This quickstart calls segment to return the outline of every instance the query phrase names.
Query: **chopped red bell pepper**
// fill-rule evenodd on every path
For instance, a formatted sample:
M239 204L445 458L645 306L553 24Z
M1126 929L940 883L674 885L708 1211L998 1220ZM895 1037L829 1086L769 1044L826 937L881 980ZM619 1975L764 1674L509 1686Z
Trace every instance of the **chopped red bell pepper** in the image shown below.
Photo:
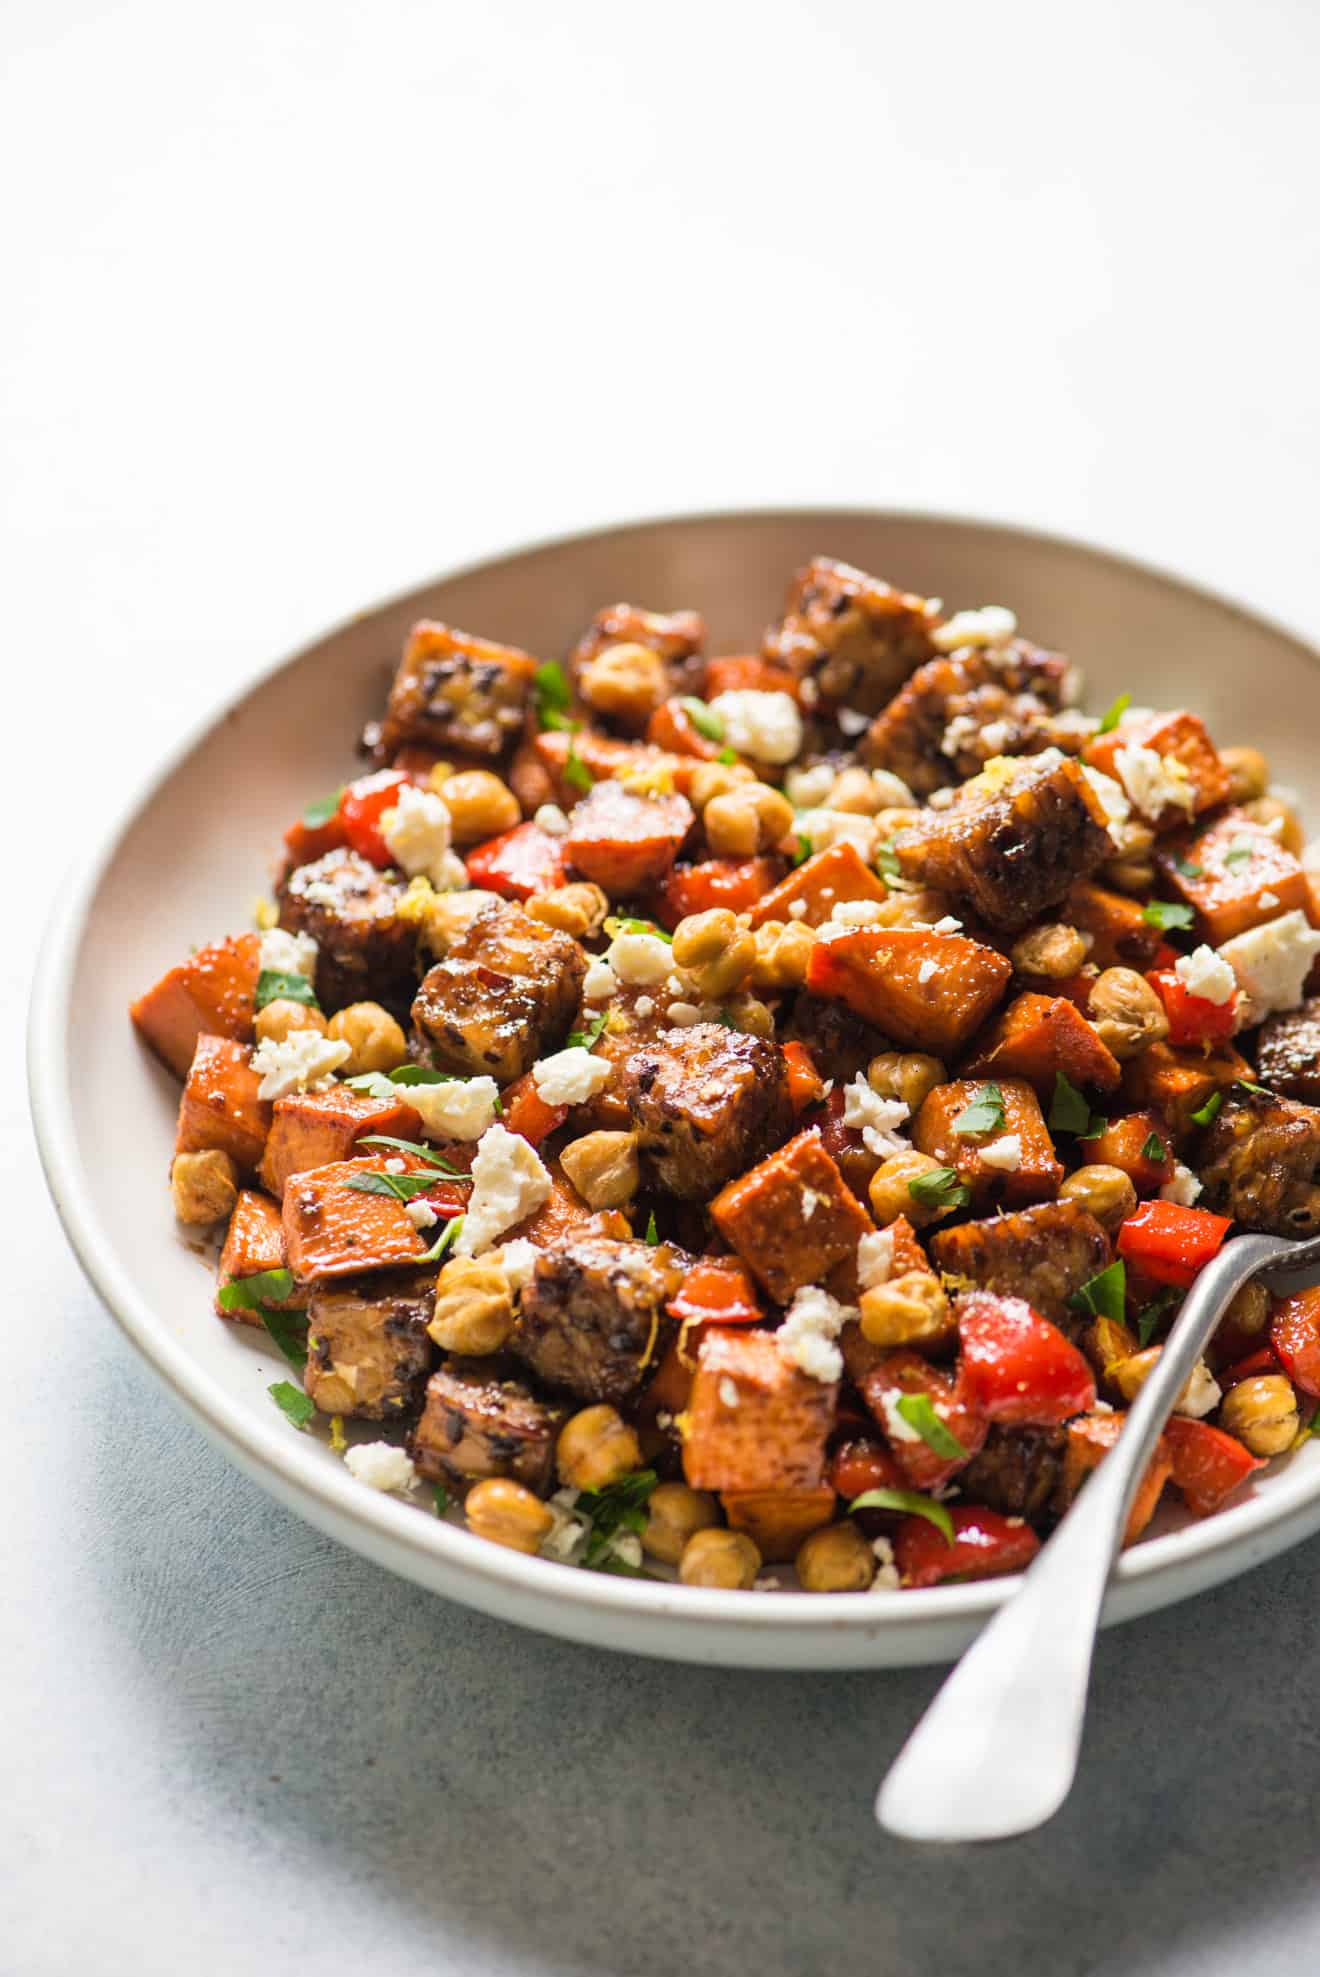
M400 789L410 785L410 777L393 769L379 771L351 782L341 796L338 816L348 843L365 859L382 869L395 862L380 830L380 819L387 810L397 806Z
M340 812L337 810L322 824L310 825L300 818L284 832L284 839L291 865L295 867L315 861L328 853L345 847L348 841Z
M646 733L646 742L677 755L708 760L715 760L721 751L722 744L703 735L692 720L679 697L666 699L649 717Z
M565 883L565 864L562 842L529 820L482 843L464 855L471 886L495 892L504 897L521 901Z
M566 1122L570 1109L566 1104L550 1104L541 1098L529 1072L510 1087L503 1096L503 1126L510 1132L519 1135L536 1147Z
M763 855L745 859L719 858L672 867L661 888L656 912L661 924L672 932L682 918L714 908L725 908L736 913L748 911L777 884L784 869L783 861Z
M1295 1385L1308 1395L1320 1395L1320 1285L1281 1299L1275 1310L1270 1329L1270 1342L1285 1372Z
M1217 1254L1230 1227L1231 1219L1210 1212L1157 1199L1144 1202L1122 1223L1116 1243L1120 1257L1140 1269L1153 1281L1185 1288L1191 1284L1200 1270Z
M682 1324L718 1323L724 1325L755 1323L763 1320L765 1313L752 1282L743 1267L731 1259L706 1258L697 1260L687 1271L681 1289L666 1307Z
M863 1378L863 1398L883 1432L908 1487L927 1491L938 1487L955 1474L984 1444L988 1425L962 1381L937 1368L913 1349L892 1350ZM896 1403L905 1394L928 1396L939 1427L950 1433L963 1452L945 1454L928 1442L898 1412Z
M800 1112L821 1100L825 1094L825 1081L821 1078L807 1046L800 1041L791 1040L782 1047L788 1074L788 1086L790 1102L795 1113Z
M883 1443L871 1436L861 1435L844 1440L835 1450L830 1461L829 1480L832 1487L847 1502L873 1488L906 1488L905 1478L895 1459Z
M1222 1041L1234 1035L1238 997L1237 990L1225 1003L1219 1004L1193 993L1173 970L1158 969L1148 972L1146 979L1161 997L1169 1023L1169 1044L1177 1047Z
M955 1539L950 1545L940 1530L923 1516L908 1516L901 1522L894 1540L895 1559L904 1586L928 1587L956 1579L986 1578L1025 1570L1040 1549L1040 1540L1034 1530L1022 1520L978 1505L950 1507Z
M961 1378L985 1419L1009 1425L1055 1426L1090 1409L1096 1401L1096 1387L1088 1361L1054 1324L1039 1315L1024 1299L978 1290L959 1297L956 1304L961 1346Z
M1274 1375L1280 1371L1280 1362L1271 1346L1267 1345L1258 1350L1216 1371L1215 1376L1221 1388L1225 1391L1249 1378Z
M1237 1439L1204 1421L1172 1415L1163 1430L1172 1450L1172 1478L1193 1514L1199 1517L1212 1515L1253 1471L1265 1466L1264 1460L1253 1456Z

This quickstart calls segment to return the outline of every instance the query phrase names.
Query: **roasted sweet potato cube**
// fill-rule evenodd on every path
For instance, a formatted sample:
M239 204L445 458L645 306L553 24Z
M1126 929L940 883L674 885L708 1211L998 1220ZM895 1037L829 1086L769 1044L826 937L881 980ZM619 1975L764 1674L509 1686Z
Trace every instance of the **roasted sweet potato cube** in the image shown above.
M453 1359L431 1376L426 1388L424 1411L410 1439L409 1450L420 1473L431 1481L463 1485L490 1477L510 1477L544 1497L553 1486L555 1443L569 1410L534 1397L526 1386L509 1375L507 1364L494 1360Z
M996 1204L1018 1207L1055 1197L1064 1176L1032 1087L1021 1079L992 1080L1002 1096L1003 1125L976 1134L958 1130L958 1122L969 1106L986 1092L985 1081L974 1079L959 1080L934 1088L923 1102L912 1128L913 1146L956 1170L978 1207Z
M765 1561L773 1563L791 1560L806 1537L832 1520L836 1499L834 1490L825 1485L814 1490L725 1491L720 1497L730 1529L741 1532L753 1540Z
M595 781L605 781L635 770L646 770L662 781L666 774L673 775L678 765L675 756L641 742L627 741L584 727L574 732L545 729L534 738L533 750L550 782L553 799L570 809L582 800L583 790L566 776L570 752Z
M968 1075L996 1077L1007 1075L1026 1079L1043 1099L1053 1092L1057 1074L1065 1075L1073 1084L1107 1092L1117 1086L1121 1074L1118 1062L1070 999L1026 992L1013 999L979 1041L965 1067Z
M796 1137L748 1172L728 1184L713 1200L709 1210L717 1228L779 1304L788 1304L798 1289L820 1281L827 1271L855 1250L860 1237L872 1229L871 1219L851 1192L815 1130L807 1130Z
M538 662L523 650L498 644L436 622L422 621L413 628L391 689L383 731L384 744L391 750L404 742L417 742L470 755L496 757L524 726Z
M1186 784L1192 792L1193 814L1198 815L1228 800L1231 781L1200 718L1184 710L1121 721L1117 728L1089 740L1083 752L1086 763L1122 781L1117 761L1120 750L1138 746L1151 749L1162 758L1179 763ZM1167 803L1157 816L1144 818L1159 831L1174 829L1187 818L1185 805Z
M718 1491L816 1490L823 1481L826 1439L833 1424L837 1387L805 1375L780 1349L772 1333L713 1327L702 1339L684 1429L683 1468L690 1486Z
M936 1231L930 1239L930 1254L936 1269L961 1283L1023 1300L1071 1336L1078 1330L1078 1320L1068 1304L1072 1295L1110 1263L1110 1245L1104 1230L1094 1217L1073 1200L1043 1202L1020 1211Z
M217 1149L229 1154L243 1174L255 1173L261 1161L272 1119L272 1105L257 1096L261 1078L251 1067L251 1048L225 1037L202 1035L198 1040L180 1102L175 1147L177 1153Z
M1274 1015L1262 1026L1257 1045L1257 1068L1259 1077L1282 1095L1314 1105L1320 1102L1320 997L1311 997L1299 1009Z
M417 1112L400 1097L396 1100L377 1099L338 1084L324 1090L304 1093L277 1100L261 1170L262 1186L281 1200L292 1175L350 1159L358 1140L365 1135L382 1135L413 1140L421 1138L421 1121Z
M399 912L405 889L398 876L388 876L352 849L338 849L287 873L277 889L281 927L310 935L319 944L314 983L321 1008L332 1013L356 1001L371 999L394 1009L406 1004L416 982L417 927Z
M1225 1092L1237 1081L1252 1078L1251 1068L1241 1054L1227 1044L1208 1052L1198 1047L1174 1047L1158 1042L1124 1063L1122 1085L1125 1099L1136 1108L1155 1111L1181 1144L1197 1127L1190 1115L1202 1109L1216 1091Z
M304 1389L322 1414L374 1420L410 1420L421 1410L424 1384L435 1356L426 1328L434 1310L435 1272L381 1273L357 1280L344 1278L314 1286L308 1301L308 1360L303 1379Z
M240 1191L227 1231L218 1266L215 1310L225 1320L262 1325L260 1312L249 1307L223 1308L217 1293L232 1282L287 1267L280 1206L264 1193L245 1189ZM265 1300L280 1308L302 1308L306 1294L296 1286L288 1300Z
M1057 916L1091 939L1088 960L1101 970L1119 965L1141 970L1149 966L1164 936L1146 921L1138 901L1087 880L1073 886Z
M1063 1471L1054 1507L1061 1513L1072 1504L1086 1478L1115 1444L1126 1420L1121 1411L1080 1417L1067 1424ZM1124 1546L1131 1544L1149 1524L1172 1470L1172 1452L1166 1436L1160 1435L1131 1509L1124 1537Z
M995 951L963 936L919 930L865 927L832 940L817 942L809 963L807 985L816 995L833 996L905 1047L948 1058L958 1053L999 1002L1012 975L1011 963Z
M796 917L811 927L820 926L830 918L836 905L843 902L880 901L886 897L886 887L865 863L853 841L842 840L807 859L764 896L751 910L750 918L753 929L773 920L787 922ZM800 902L806 911L795 915L792 908Z
M1167 892L1195 908L1197 935L1215 947L1240 933L1291 910L1311 910L1306 875L1298 859L1260 824L1237 809L1228 811L1199 832L1167 840L1156 849L1156 861Z
M899 833L893 846L903 877L953 896L973 918L993 929L1016 933L1060 901L1114 851L1101 801L1077 762L1050 751L981 776L963 786L948 809L923 812L921 824Z
M131 1005L130 1014L140 1034L158 1057L182 1079L188 1075L200 1035L207 1034L241 1042L251 1041L255 1011L255 993L260 967L260 936L253 933L203 948L167 973Z
M1100 1135L1077 1142L1081 1163L1117 1167L1128 1175L1139 1195L1152 1195L1173 1178L1176 1162L1169 1132L1153 1111L1143 1110L1112 1119Z
M572 937L534 921L512 903L481 910L449 945L446 956L424 976L412 1005L413 1019L436 1067L464 1075L492 1074L501 1084L511 1082L563 1041L577 1008L587 963L582 949Z
M847 564L817 556L792 579L784 618L767 631L762 645L765 658L802 678L810 678L823 701L874 716L917 666L936 655L931 635L940 621L937 610L922 597L894 590L889 584Z
M634 897L665 879L694 820L694 814L686 799L678 795L637 796L615 781L598 782L572 813L564 850L568 863L616 899Z
M295 1175L286 1188L283 1206L283 1225L289 1266L300 1281L309 1282L353 1275L370 1270L413 1265L429 1246L406 1212L404 1204L393 1195L363 1191L353 1185L362 1178L387 1171L384 1157L361 1157ZM409 1162L407 1172L423 1164Z

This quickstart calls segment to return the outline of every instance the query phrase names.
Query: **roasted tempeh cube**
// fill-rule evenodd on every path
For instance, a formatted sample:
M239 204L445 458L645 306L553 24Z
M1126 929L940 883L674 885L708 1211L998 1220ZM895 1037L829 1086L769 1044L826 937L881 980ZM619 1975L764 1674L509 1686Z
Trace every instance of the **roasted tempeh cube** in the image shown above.
M1205 1134L1195 1165L1206 1189L1201 1205L1232 1217L1246 1229L1294 1237L1310 1236L1320 1231L1320 1187L1315 1179L1320 1168L1320 1110L1291 1100L1246 1092L1230 1096Z
M218 1293L230 1283L287 1267L281 1214L278 1204L266 1194L244 1188L238 1195L218 1264L215 1311L226 1320L262 1326L261 1312L251 1307L228 1308L220 1304ZM287 1300L265 1299L278 1308L302 1308L306 1294L296 1286Z
M999 1078L992 1082L1002 1096L1002 1123L976 1134L968 1130L963 1114L988 1091L985 1081L974 1079L959 1080L936 1087L924 1100L911 1129L913 1146L956 1170L960 1181L969 1187L977 1207L1001 1203L1015 1208L1054 1197L1064 1177L1034 1091L1024 1080Z
M767 631L763 644L764 657L812 683L820 699L873 717L917 666L936 655L930 634L939 622L937 610L921 597L901 592L852 566L817 556L793 578L783 619Z
M314 1285L308 1301L308 1359L303 1378L304 1388L321 1413L374 1420L409 1420L421 1410L425 1380L436 1355L426 1330L434 1308L436 1273L423 1271L376 1274Z
M1068 1306L1071 1296L1111 1261L1109 1241L1100 1223L1076 1202L1060 1199L933 1233L929 1245L932 1262L947 1276L1005 1296L1019 1297L1074 1337L1081 1322Z
M1310 901L1306 875L1298 859L1281 845L1263 825L1236 809L1226 812L1196 834L1168 839L1156 849L1155 860L1168 893L1194 907L1198 937L1215 946L1284 912L1296 909L1309 913Z
M960 1484L967 1499L1009 1515L1021 1516L1034 1524L1043 1519L1051 1521L1052 1504L1062 1476L1067 1440L1066 1427L1001 1426L991 1425L984 1446L964 1470Z
M792 1120L784 1053L772 1041L703 1022L686 1029L675 1029L636 1050L623 1066L624 1091L643 1162L659 1187L681 1199L704 1200L763 1156L788 1130Z
M675 1328L665 1308L681 1286L682 1270L678 1253L668 1246L587 1236L567 1237L540 1254L520 1301L520 1321L510 1348L542 1380L587 1400L618 1402L632 1393L661 1359Z
M587 963L578 941L535 921L513 904L487 906L452 942L444 959L425 975L414 1001L411 1013L435 1066L464 1075L490 1074L502 1085L525 1073L537 1058L552 1051L563 1041L578 1005Z
M859 747L864 762L898 775L917 795L928 795L936 789L978 773L991 758L1040 752L1054 742L1055 728L1050 717L1058 703L1060 676L1067 664L1054 655L1038 654L1041 665L1033 662L1034 649L1024 646L999 652L964 649L953 656L934 659L919 668L875 720Z
M228 1038L202 1035L198 1040L180 1101L175 1146L176 1154L216 1149L228 1153L243 1174L255 1173L261 1161L272 1119L272 1105L258 1097L261 1076L251 1068L251 1048Z
M392 686L383 727L383 742L391 752L403 742L416 742L469 755L496 757L521 732L531 699L538 662L520 648L501 645L433 621L421 621L413 628Z
M1299 1009L1271 1016L1263 1025L1257 1042L1257 1068L1259 1077L1283 1096L1320 1105L1320 997L1311 997Z
M746 1173L729 1183L709 1206L716 1227L779 1304L788 1304L798 1289L820 1281L833 1266L856 1252L858 1240L873 1228L870 1217L846 1185L838 1167L823 1146L818 1132L808 1129Z
M1026 1079L1044 1100L1053 1092L1057 1075L1062 1074L1077 1086L1088 1086L1103 1092L1116 1088L1121 1075L1119 1063L1070 999L1025 992L1008 1004L978 1041L965 1067L968 1075L997 1077L1005 1074Z
M1012 974L1011 964L998 952L963 936L910 928L892 929L864 927L834 939L818 942L809 961L807 985L815 995L834 997L906 1048L932 1053L946 1059L957 1053L987 1018L1004 993Z
M1238 1081L1252 1079L1251 1067L1238 1051L1226 1043L1210 1049L1195 1046L1174 1047L1162 1042L1151 1045L1123 1065L1122 1090L1129 1103L1155 1111L1180 1142L1197 1129L1193 1117L1217 1091L1222 1093Z
M319 1004L329 1014L360 1000L374 1000L394 1009L405 1005L416 985L417 927L398 913L405 889L396 876L388 876L354 851L342 848L287 873L278 887L280 926L313 936L319 944L314 983Z
M260 936L254 933L204 947L173 968L131 1005L130 1014L140 1034L161 1060L181 1078L187 1077L200 1035L207 1034L241 1042L251 1041L255 1011L255 994L260 967Z
M386 1172L385 1157L363 1157L324 1166L292 1177L284 1194L283 1225L289 1266L299 1280L308 1281L354 1275L369 1269L412 1266L429 1246L407 1214L405 1205L395 1194L363 1191L358 1184L365 1178ZM401 1155L407 1172L424 1171L424 1164Z
M421 1138L422 1122L414 1108L406 1103L402 1090L396 1100L375 1098L337 1083L326 1089L298 1094L275 1101L273 1119L261 1170L262 1186L280 1199L291 1176L350 1158L363 1135L383 1135L416 1141Z
M733 1492L819 1489L823 1479L826 1440L834 1421L837 1386L806 1375L783 1354L772 1333L717 1327L707 1332L701 1343L684 1426L683 1465L687 1483L696 1488Z
M434 1482L466 1484L490 1477L509 1477L545 1497L553 1487L555 1444L569 1410L534 1397L524 1384L509 1375L507 1362L454 1358L433 1374L426 1386L424 1410L409 1441L409 1451L421 1475Z

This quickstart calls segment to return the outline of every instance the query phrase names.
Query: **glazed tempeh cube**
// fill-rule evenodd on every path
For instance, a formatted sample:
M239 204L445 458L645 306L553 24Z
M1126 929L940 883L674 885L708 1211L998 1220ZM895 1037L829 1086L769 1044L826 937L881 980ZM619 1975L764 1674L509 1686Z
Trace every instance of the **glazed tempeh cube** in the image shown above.
M531 1279L522 1292L520 1322L510 1348L541 1380L590 1401L620 1401L633 1392L656 1367L675 1328L665 1309L680 1287L683 1275L677 1252L668 1246L570 1234L539 1255Z
M537 1398L498 1361L454 1358L434 1373L426 1385L424 1410L409 1441L409 1450L420 1473L430 1481L463 1485L492 1477L510 1477L543 1496L553 1488L555 1443L569 1410Z
M407 741L470 755L496 757L521 732L531 698L538 662L520 648L501 645L436 622L422 621L413 628L390 693L382 739L390 750Z
M1069 1309L1068 1299L1111 1261L1108 1237L1092 1215L1075 1202L1060 1199L933 1233L930 1242L931 1260L940 1271L1003 1295L1023 1298L1038 1312L1074 1335L1082 1322Z
M286 874L278 889L280 926L311 935L319 943L314 983L319 1004L329 1014L359 1000L374 1000L394 1009L406 1004L416 985L417 928L398 913L405 889L397 876L388 876L351 849L335 850Z
M930 633L939 622L938 614L923 598L902 592L852 566L817 556L792 580L783 619L767 631L763 645L764 656L811 683L823 701L874 716L917 666L936 656Z
M623 1066L624 1091L642 1159L659 1187L682 1199L704 1200L763 1156L788 1130L791 1120L787 1073L781 1049L769 1040L703 1022L686 1029L676 1029L637 1049Z
M465 1075L490 1074L502 1085L525 1073L536 1059L561 1045L577 1009L587 963L582 949L574 939L532 920L516 905L487 906L451 943L445 958L426 974L413 1003L413 1018L436 1067Z
M308 1300L308 1359L303 1381L306 1392L323 1414L375 1420L409 1420L421 1410L424 1384L435 1356L426 1328L434 1308L436 1273L384 1273L315 1284Z

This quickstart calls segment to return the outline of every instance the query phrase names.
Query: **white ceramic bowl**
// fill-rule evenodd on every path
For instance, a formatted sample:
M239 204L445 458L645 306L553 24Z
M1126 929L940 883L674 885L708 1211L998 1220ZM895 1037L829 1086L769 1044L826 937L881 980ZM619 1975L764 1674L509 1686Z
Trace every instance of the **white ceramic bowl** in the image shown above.
M29 1035L32 1102L43 1161L65 1228L86 1272L122 1328L193 1420L272 1495L328 1533L423 1586L521 1624L611 1648L700 1662L796 1669L888 1665L952 1658L1005 1596L1011 1582L833 1597L700 1591L589 1573L508 1552L356 1483L324 1444L287 1426L265 1391L285 1370L270 1350L212 1316L210 1273L172 1224L165 1184L178 1086L139 1046L126 1015L128 1000L194 945L247 925L290 816L351 772L358 729L380 707L392 664L414 618L433 615L548 656L560 655L597 607L619 598L705 612L714 652L748 649L779 606L790 573L814 552L833 554L954 605L1006 602L1034 638L1068 652L1086 668L1092 708L1127 690L1138 700L1195 707L1220 741L1251 741L1267 750L1279 779L1306 788L1320 715L1320 670L1313 650L1255 615L1168 576L1092 548L1019 529L903 513L816 510L710 515L647 522L555 541L462 571L357 618L281 665L194 735L132 800L99 856L62 889L39 965ZM1239 1573L1320 1527L1320 1444L1259 1479L1228 1513L1186 1526L1173 1514L1121 1560L1104 1615L1110 1623L1160 1607Z

